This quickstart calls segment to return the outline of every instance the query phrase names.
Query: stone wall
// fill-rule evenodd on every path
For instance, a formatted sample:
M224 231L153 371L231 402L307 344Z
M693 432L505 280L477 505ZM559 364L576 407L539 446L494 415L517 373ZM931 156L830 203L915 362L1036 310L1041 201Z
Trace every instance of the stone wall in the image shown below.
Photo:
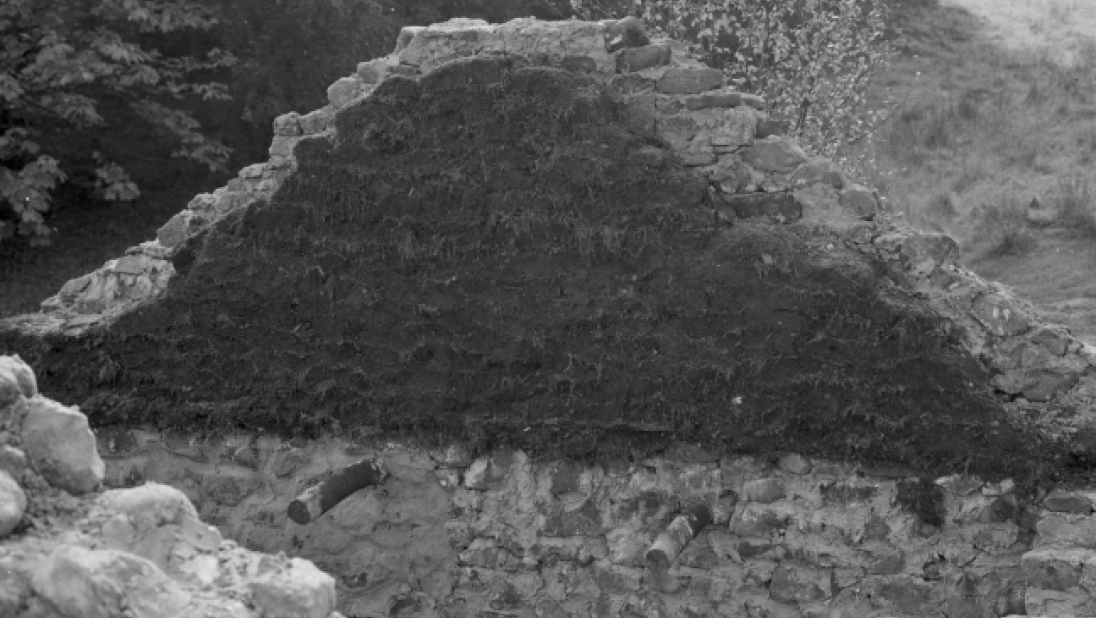
M684 443L670 444L662 455L636 462L531 461L524 453L505 450L474 460L459 446L428 452L393 443L351 443L335 439L296 443L244 434L209 440L137 430L117 430L101 436L110 486L155 481L179 487L224 534L255 550L303 556L338 577L339 609L348 616L562 616L813 617L914 616L985 617L1011 615L1085 616L1096 614L1092 571L1096 562L1095 491L1054 492L1028 504L1014 495L1011 480L991 484L962 474L923 482L899 470L859 469L789 454L767 458L719 458ZM374 459L391 474L383 484L356 492L306 526L286 518L288 503L303 490L349 464ZM687 502L699 500L710 507L714 517L664 574L650 568L644 554Z
M257 554L223 538L217 528L202 523L192 504L180 490L151 482L137 487L99 491L106 470L85 415L39 394L34 372L17 357L0 356L0 615L4 618L231 618L337 618L334 579L303 559Z
M1068 422L1079 429L1095 422L1088 410L1096 392L1096 349L1074 338L1064 328L1039 324L1032 307L1009 291L957 265L958 245L945 235L915 231L881 209L874 192L849 180L830 162L808 156L767 117L764 99L725 87L722 75L691 57L683 44L672 40L650 39L639 21L631 18L617 22L544 22L527 18L496 25L462 18L427 27L405 27L391 55L359 64L356 74L340 79L328 89L329 105L304 115L290 113L276 119L269 161L247 166L227 185L210 194L200 194L160 229L157 239L142 244L94 272L68 282L58 294L43 302L43 314L16 318L23 328L75 334L108 321L139 303L161 296L174 273L173 260L188 259L178 254L188 240L228 212L270 197L295 170L294 147L304 137L323 135L337 141L333 123L336 112L366 98L389 76L421 77L444 63L475 54L508 53L530 64L552 65L602 78L619 97L621 112L631 125L658 135L665 147L649 147L637 164L657 166L670 157L707 178L714 216L724 220L759 217L774 223L817 226L833 231L834 241L877 256L911 278L936 311L952 320L973 351L993 374L993 385L1021 414L1032 415L1048 403L1067 412ZM777 268L779 264L759 263L759 268Z

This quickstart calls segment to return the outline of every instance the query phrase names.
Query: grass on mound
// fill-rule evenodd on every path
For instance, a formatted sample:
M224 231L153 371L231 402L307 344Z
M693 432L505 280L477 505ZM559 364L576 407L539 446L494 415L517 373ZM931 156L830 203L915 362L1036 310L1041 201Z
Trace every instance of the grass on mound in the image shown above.
M37 369L43 392L81 406L96 426L142 424L214 434L243 429L289 436L409 436L426 445L461 439L479 450L510 444L542 457L594 458L648 452L674 439L693 441L718 452L760 454L788 450L841 461L902 466L927 475L965 470L992 478L1045 479L1060 466L1054 451L1027 430L1011 425L987 389L984 369L959 346L957 333L875 263L816 230L718 221L706 200L705 183L673 161L647 166L656 139L622 123L616 99L589 78L550 68L520 68L510 56L493 56L455 62L419 80L390 78L366 101L337 115L338 139L312 138L298 144L299 171L274 197L218 222L176 256L177 275L164 298L124 316L114 327L78 338L32 340L10 331L0 333L0 351L19 353Z

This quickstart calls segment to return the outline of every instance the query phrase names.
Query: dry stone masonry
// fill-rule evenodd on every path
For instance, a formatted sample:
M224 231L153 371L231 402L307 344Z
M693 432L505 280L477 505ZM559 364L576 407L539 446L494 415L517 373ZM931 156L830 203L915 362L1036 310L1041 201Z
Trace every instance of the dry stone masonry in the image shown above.
M294 147L304 137L325 135L334 140L334 113L367 97L389 76L420 77L453 60L479 54L513 53L531 64L556 66L602 78L619 94L622 113L630 125L660 136L665 148L649 147L637 157L636 164L656 167L672 156L707 178L715 215L725 222L756 217L779 224L819 226L836 232L835 241L878 256L912 277L937 312L953 320L966 337L971 349L995 375L993 384L1021 413L1032 402L1083 408L1096 397L1096 349L1071 336L1065 329L1036 323L1034 309L1001 285L990 283L956 264L958 245L946 235L916 231L882 210L874 191L850 181L832 162L809 156L767 116L763 98L726 87L721 73L696 61L679 41L649 38L639 20L544 22L529 18L496 25L473 19L456 19L426 27L404 27L392 54L360 64L355 74L336 81L328 90L329 105L306 114L290 113L276 119L269 161L243 167L237 178L210 194L200 194L161 228L156 239L127 250L127 255L69 283L42 304L43 314L34 317L34 329L77 333L110 320L137 304L162 294L175 272L172 261L188 240L224 214L272 195L295 170ZM1081 428L1096 421L1083 412L1070 421Z
M177 486L222 533L255 550L298 554L338 577L339 610L348 616L582 616L628 618L636 616L739 617L903 617L1090 616L1095 614L1096 490L1055 491L1036 504L1019 499L1010 480L993 483L962 474L925 481L895 469L869 469L810 459L793 453L768 458L718 457L687 443L670 443L662 454L634 462L533 461L522 451L502 450L475 459L459 444L427 452L398 442L288 441L246 433L205 440L133 429L102 436L109 486L154 482ZM301 491L362 459L379 462L391 473L383 484L356 492L306 526L287 518L288 505ZM663 573L653 568L647 553L675 518L697 502L706 505L713 519Z
M291 441L244 433L207 440L140 429L116 429L97 437L106 470L82 414L39 396L29 367L6 356L0 366L0 535L10 535L0 549L0 616L109 616L124 605L137 616L332 616L335 587L346 616L672 616L787 617L1096 615L1096 490L1054 491L1034 502L1019 499L1009 480L993 483L962 475L924 481L902 470L860 469L789 453L770 459L717 457L686 443L671 444L663 454L636 462L532 461L524 452L503 450L475 460L459 445L429 453L395 442ZM228 213L270 196L296 171L295 145L308 136L336 140L334 114L369 97L390 77L417 78L468 56L501 53L594 77L611 86L627 124L659 139L634 157L638 167L676 160L707 180L712 216L729 223L745 219L828 230L832 243L880 258L949 322L992 375L992 385L1018 418L1039 419L1063 410L1047 431L1091 432L1096 394L1096 350L1061 328L1038 323L1029 304L956 264L958 246L946 235L916 231L882 209L876 195L825 161L809 156L768 117L764 99L726 87L721 73L700 64L676 41L650 38L639 21L554 22L520 19L502 25L458 18L440 25L404 28L392 55L359 64L356 73L332 83L324 109L277 118L268 162L248 166L225 187L196 197L149 241L64 286L36 315L17 318L25 328L70 334L84 332L164 293L193 238ZM286 517L289 501L314 484L366 457L381 461L392 475L379 487L359 491L305 526ZM655 539L692 500L708 505L714 518L663 573L651 572L644 557ZM302 556L339 577L335 581L302 559L254 555L221 536L253 549ZM782 265L759 255L759 273ZM114 490L96 494L101 479Z
M304 559L253 553L224 538L216 528L202 523L192 503L181 491L154 482L122 489L99 491L106 470L85 416L38 393L34 372L17 357L0 356L0 616L7 618L253 618L335 618L335 580Z

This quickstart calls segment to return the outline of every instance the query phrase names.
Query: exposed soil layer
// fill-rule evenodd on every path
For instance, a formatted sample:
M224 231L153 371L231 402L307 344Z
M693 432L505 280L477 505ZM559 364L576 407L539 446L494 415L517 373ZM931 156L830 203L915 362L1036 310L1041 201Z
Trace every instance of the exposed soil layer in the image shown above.
M62 401L79 404L95 426L143 424L205 432L244 428L293 436L395 434L415 436L428 443L465 438L478 449L507 444L538 453L575 457L621 455L684 438L721 452L760 453L784 450L870 465L895 464L929 475L955 472L1032 479L1058 468L1051 448L1008 422L999 404L989 396L982 366L960 347L956 333L883 268L826 233L805 228L732 222L717 216L702 180L659 152L657 140L622 123L616 101L596 80L553 68L519 67L506 55L456 61L418 80L394 76L336 118L337 136L306 139L295 149L300 169L270 201L252 205L214 224L173 258L178 272L164 297L126 314L109 328L77 337L32 339L12 331L0 333L0 353L18 353L36 370L43 388Z

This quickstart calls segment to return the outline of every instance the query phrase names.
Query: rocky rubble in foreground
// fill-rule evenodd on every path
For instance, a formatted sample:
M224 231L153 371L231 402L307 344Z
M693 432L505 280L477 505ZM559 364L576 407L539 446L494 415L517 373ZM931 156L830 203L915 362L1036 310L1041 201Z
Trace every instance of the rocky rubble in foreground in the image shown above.
M305 559L267 555L245 550L199 519L194 506L181 491L156 483L125 489L97 492L104 475L104 465L84 414L39 394L34 373L18 356L0 356L0 616L7 618L242 618L254 617L305 618L338 618L334 579Z

